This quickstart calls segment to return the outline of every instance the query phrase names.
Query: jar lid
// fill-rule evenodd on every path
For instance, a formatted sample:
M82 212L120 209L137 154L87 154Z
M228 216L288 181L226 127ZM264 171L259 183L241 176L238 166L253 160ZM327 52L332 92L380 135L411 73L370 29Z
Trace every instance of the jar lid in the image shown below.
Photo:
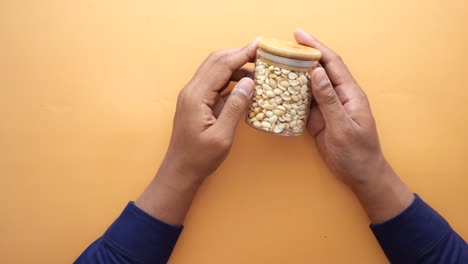
M258 41L258 47L263 50L274 55L298 60L311 61L316 61L320 60L321 56L321 52L318 50L307 46L301 45L290 41L286 41L275 39L267 38L263 38Z

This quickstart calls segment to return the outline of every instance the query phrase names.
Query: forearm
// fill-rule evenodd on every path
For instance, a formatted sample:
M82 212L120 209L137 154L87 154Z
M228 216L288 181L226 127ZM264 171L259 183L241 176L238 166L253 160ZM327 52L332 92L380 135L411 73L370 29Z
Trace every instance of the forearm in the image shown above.
M183 226L176 226L165 223L151 216L130 202L121 214L107 230L102 237L99 238L82 253L75 263L103 263L139 263L143 264L158 263L166 263L182 230Z
M369 180L351 186L370 219L372 223L371 228L375 236L389 260L393 263L460 263L468 260L468 246L438 213L411 192L396 174L388 163L382 158L381 163L369 164L369 171L373 175L365 178Z
M145 190L135 202L135 205L147 213L156 218L169 224L176 225L181 225L187 213L200 184L201 183L188 180L196 177L191 177L187 174L192 173L182 170L169 160L165 159L155 177Z
M378 158L375 162L368 164L367 169L365 173L369 173L364 177L359 177L365 180L351 184L350 187L360 202L372 223L381 223L397 215L406 209L410 205L414 198L413 194L397 175L388 163L383 156Z
M183 227L182 223L199 186L199 182L188 179L195 179L175 165L179 164L166 158L163 162L156 176L151 182L135 203L129 203L119 218L109 228L106 233L88 248L75 263L165 263L168 259Z
M468 246L463 240L450 226L445 219L422 200L419 196L415 195L414 201L406 210L384 223L371 225L372 230L381 247L391 263L419 263L423 264L462 263L468 263Z

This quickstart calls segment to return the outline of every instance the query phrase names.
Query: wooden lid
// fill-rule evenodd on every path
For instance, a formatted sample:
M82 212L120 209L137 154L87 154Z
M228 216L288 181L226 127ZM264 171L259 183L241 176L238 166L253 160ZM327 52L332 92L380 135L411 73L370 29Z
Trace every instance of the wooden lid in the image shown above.
M274 55L275 55L292 59L310 61L318 61L321 57L321 52L318 50L313 48L298 44L294 42L268 38L263 38L258 41L258 47L263 50Z

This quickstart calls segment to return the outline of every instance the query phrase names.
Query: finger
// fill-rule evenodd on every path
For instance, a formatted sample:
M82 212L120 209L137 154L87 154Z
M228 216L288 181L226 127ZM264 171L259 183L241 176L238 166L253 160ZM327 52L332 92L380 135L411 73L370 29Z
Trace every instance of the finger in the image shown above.
M321 63L326 70L329 77L342 104L344 104L356 98L360 100L365 97L365 93L357 83L342 60L340 56L309 34L298 28L295 33L296 40L301 44L319 49L322 53Z
M315 137L316 136L323 130L325 126L325 122L318 106L316 104L311 110L307 126L308 131Z
M252 80L254 77L254 73L253 69L245 67L243 67L233 72L233 73L230 79L230 81L237 82L241 80L242 78L247 77L251 78Z
M213 91L217 92L222 89L236 71L248 62L253 61L256 53L257 41L255 41L244 47L237 49L225 50L213 52L198 69L192 81L195 82L194 88L204 91Z
M354 80L351 74L339 55L327 47L319 41L312 36L301 29L297 29L295 32L296 41L300 44L312 47L317 49L322 52L322 56L320 62L326 70L329 75L330 79L332 83L335 87Z
M216 118L218 118L221 112L224 107L225 102L225 98L224 96L220 96L220 97L213 108L213 113Z
M234 87L230 82L237 82L243 78L246 77L248 77L252 79L254 78L254 74L253 70L247 67L242 67L234 72L231 77L230 81L226 83L223 87L219 92L222 96L229 94L233 88Z
M343 107L324 69L322 68L316 68L312 73L312 92L325 122L326 126L333 126L334 124L338 124L346 120L347 117Z
M250 100L252 96L255 84L250 78L244 78L239 81L237 85L233 90L229 97L225 103L223 108L216 123L213 128L219 131L228 137L233 137L234 133L239 121L243 115L248 106Z

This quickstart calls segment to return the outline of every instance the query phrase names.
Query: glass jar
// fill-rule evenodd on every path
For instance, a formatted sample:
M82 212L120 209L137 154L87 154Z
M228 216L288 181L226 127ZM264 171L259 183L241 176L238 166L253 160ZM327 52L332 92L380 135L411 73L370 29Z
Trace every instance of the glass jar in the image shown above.
M310 87L310 73L318 64L321 54L318 50L291 42L284 41L273 39L261 39L258 43L257 54L255 66L255 91L246 117L246 121L249 126L265 132L286 136L294 136L301 135L307 123L311 101L313 100Z

